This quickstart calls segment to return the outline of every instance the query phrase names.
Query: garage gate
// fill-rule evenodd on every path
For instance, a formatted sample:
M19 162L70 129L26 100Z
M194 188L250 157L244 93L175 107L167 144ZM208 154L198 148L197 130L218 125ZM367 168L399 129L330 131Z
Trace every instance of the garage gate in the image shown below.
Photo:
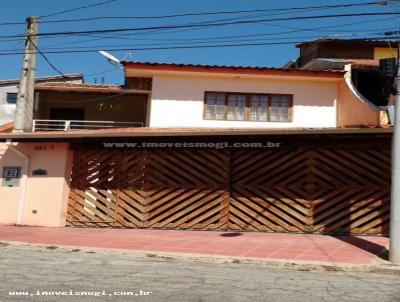
M287 232L374 234L387 234L389 221L390 171L390 150L388 146L372 145L370 140L359 145L352 141L350 148L348 144L310 147L301 146L266 149L240 149L236 148L219 150L213 149L136 149L124 150L93 148L75 148L67 220L67 224L73 226L217 230L241 230Z

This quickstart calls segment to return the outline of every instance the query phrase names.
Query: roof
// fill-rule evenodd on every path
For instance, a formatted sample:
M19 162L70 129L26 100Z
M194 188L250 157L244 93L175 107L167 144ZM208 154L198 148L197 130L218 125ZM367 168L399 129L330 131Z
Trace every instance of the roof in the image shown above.
M225 73L233 73L267 75L277 75L300 76L321 76L337 78L342 78L344 71L334 70L312 70L291 68L291 69L286 68L270 67L245 66L213 65L189 64L168 63L124 61L122 63L127 69L138 69L168 71L191 72L202 72Z
M0 126L0 133L8 133L12 132L13 127L14 123L12 122L8 122L8 123L1 125Z
M93 130L61 131L26 133L0 133L0 140L12 139L17 141L24 140L50 140L67 141L76 139L93 138L124 138L147 137L188 137L211 136L228 136L259 135L298 135L321 134L390 134L394 130L391 128L375 128L365 127L361 128L357 127L351 128L287 128L283 129L261 128L170 128L162 128L142 127L140 128L118 128Z
M317 58L319 59L314 59L305 64L302 68L310 70L323 70L328 69L335 70L339 70L343 71L346 65L351 64L355 67L379 67L379 60L357 59L335 59L321 58Z
M134 93L134 91L129 89L124 89L124 87L120 85L108 84L95 84L83 83L61 82L48 82L35 85L35 91L46 91L69 92L83 92L106 93L127 93L131 92ZM140 91L144 93L146 91Z
M67 79L83 79L83 74L79 73L72 73L70 74L64 74L64 76L58 75L47 76L37 77L35 78L35 82L48 81ZM7 79L5 80L0 80L0 85L9 84L19 84L20 80L21 79Z
M389 39L388 40L382 39L381 40L377 39L342 39L338 37L339 38L320 38L315 40L303 42L296 44L296 47L301 47L305 45L312 44L328 44L326 43L333 44L361 44L379 47L380 46L388 47L388 45L390 45L396 47L399 43L398 41Z

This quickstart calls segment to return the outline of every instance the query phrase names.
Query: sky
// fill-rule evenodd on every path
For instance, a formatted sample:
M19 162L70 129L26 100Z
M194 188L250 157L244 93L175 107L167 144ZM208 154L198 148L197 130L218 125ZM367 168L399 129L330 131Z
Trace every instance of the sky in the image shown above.
M119 59L139 61L246 66L265 66L280 67L290 60L298 58L298 50L292 42L312 40L321 37L339 36L345 38L384 37L383 32L398 30L400 15L347 17L327 19L289 20L279 20L282 18L317 15L350 14L372 12L400 12L400 4L374 5L339 8L280 11L262 11L247 13L223 14L147 19L143 18L105 19L86 21L68 22L64 20L98 17L130 17L159 16L194 13L247 10L267 10L272 9L371 2L367 0L234 0L118 0L101 5L46 17L46 15L106 1L106 0L15 0L3 2L0 12L0 79L19 78L23 55L14 53L23 51L23 38L7 38L7 36L24 35L25 27L24 22L27 16L42 16L39 21L39 32L79 31L183 25L192 23L211 22L224 22L273 19L276 20L220 26L206 26L194 28L183 28L118 32L95 34L91 33L60 36L41 36L37 43L38 47L61 73L84 73L86 82L123 83L123 70L112 65L96 51L100 50L122 48L132 51L108 51ZM37 76L58 74L42 57L38 56L37 63ZM196 46L205 45L271 43L282 42L286 44L206 48L201 48ZM177 47L194 46L190 49L176 49L151 50L142 48L167 47ZM91 52L72 53L68 50L90 50ZM3 25L3 23L15 22L22 24ZM57 51L62 53L45 53L50 51ZM63 22L48 22L59 20Z

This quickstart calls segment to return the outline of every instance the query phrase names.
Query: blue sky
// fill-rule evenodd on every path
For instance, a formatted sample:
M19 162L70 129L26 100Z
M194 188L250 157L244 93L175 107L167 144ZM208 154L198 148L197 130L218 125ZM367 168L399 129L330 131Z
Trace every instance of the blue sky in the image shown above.
M275 21L253 24L245 24L202 28L193 30L172 30L137 32L111 33L101 35L87 36L78 35L63 37L39 38L38 47L44 52L52 47L61 50L73 47L86 47L93 49L130 47L142 48L158 46L191 45L196 42L215 44L221 38L230 44L244 43L296 41L310 40L317 37L339 35L344 38L356 38L375 36L380 33L398 28L400 16L365 16L359 17L312 20ZM44 21L105 16L148 16L215 11L247 10L357 3L365 3L369 0L285 0L279 1L267 0L161 0L118 0L112 3L41 19ZM289 60L298 57L298 51L293 44L220 48L208 48L157 50L132 50L132 60L143 61L256 66L281 66ZM310 10L303 12L263 12L222 15L197 16L163 19L152 19L98 20L94 22L71 22L39 24L39 32L95 30L99 29L143 27L183 24L237 18L241 20L278 18L299 16L372 12L400 12L400 7L391 5ZM85 73L87 82L100 81L102 76L109 83L121 82L123 74L122 69L115 69L101 56L97 52L81 53L46 54L52 63L64 73ZM9 22L23 22L28 15L40 16L102 1L98 0L72 0L66 1L44 0L13 0L3 4L0 14L0 23ZM0 79L19 77L22 55L0 56ZM6 41L0 38L0 53L10 50L22 51L23 45L22 40ZM0 26L0 37L24 33L24 24L8 26ZM38 57L37 75L56 74L42 58ZM123 59L127 51L113 51L113 55ZM266 36L250 36L264 33ZM283 33L302 29L298 32ZM321 27L327 28L314 30ZM363 23L350 25L359 22Z

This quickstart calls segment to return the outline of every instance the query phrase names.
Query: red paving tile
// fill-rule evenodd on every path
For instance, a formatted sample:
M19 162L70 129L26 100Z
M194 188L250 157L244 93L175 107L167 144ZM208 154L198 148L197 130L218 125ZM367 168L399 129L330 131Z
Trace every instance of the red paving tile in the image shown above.
M0 240L45 244L55 244L92 247L128 249L142 251L168 252L239 257L252 257L270 260L297 260L357 264L371 264L378 260L377 255L387 248L389 239L384 237L354 236L334 236L310 234L296 234L245 232L241 233L233 232L203 231L153 230L123 229L77 228L53 228L31 227L20 227L0 225Z

